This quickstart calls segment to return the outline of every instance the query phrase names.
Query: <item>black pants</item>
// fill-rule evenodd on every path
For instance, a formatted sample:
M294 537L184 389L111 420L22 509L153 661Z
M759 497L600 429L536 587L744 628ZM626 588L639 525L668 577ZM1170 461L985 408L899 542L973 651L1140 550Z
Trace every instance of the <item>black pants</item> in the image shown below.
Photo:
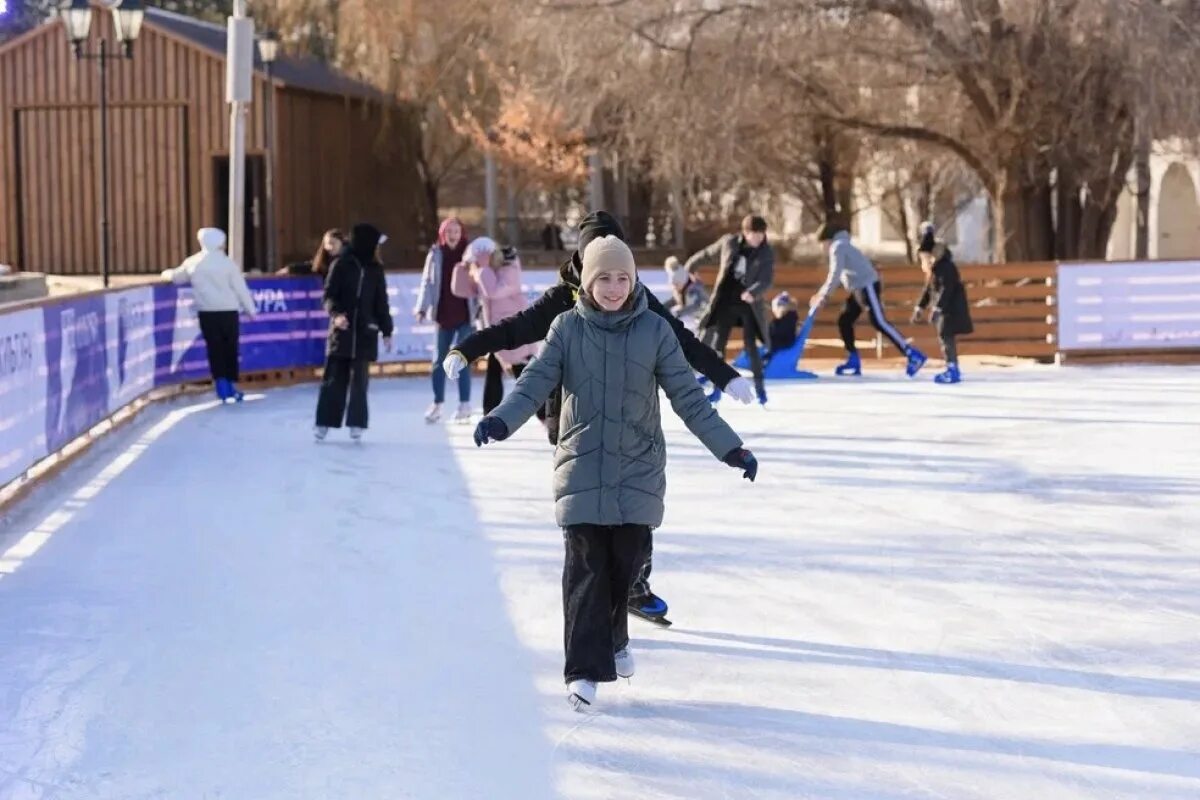
M503 366L495 355L489 355L488 358L483 397L483 414L488 414L501 404L504 396L503 379ZM519 378L527 364L515 364L510 368L514 379ZM536 415L539 420L546 421L546 410L544 405L537 410ZM551 444L557 444L557 435Z
M944 334L939 334L939 338L944 357L947 364L957 364L957 349L956 336L953 334Z
M606 526L580 525L564 528L565 554L563 585L565 665L564 674L567 683L581 679L603 682L616 680L614 653L628 645L628 623L627 600L635 575L643 567L650 536L650 527L639 525Z
M630 601L639 601L652 593L649 581L652 569L652 558L653 534L647 538L647 543L644 564L632 583L629 596Z
M907 353L908 345L904 338L885 316L882 303L882 289L880 281L876 281L873 285L853 292L847 298L843 312L839 315L838 324L844 345L848 353L857 353L854 330L854 325L865 307L867 309L873 326L889 340L901 353Z
M743 329L744 346L749 358L756 388L761 395L764 390L763 364L757 341L759 337L757 319L751 307L740 299L716 311L711 325L704 331L703 342L711 347L725 359L728 341L733 327L739 323Z
M318 399L315 424L322 427L341 428L344 416L348 427L368 428L368 412L367 395L369 375L369 362L364 359L350 359L328 356L326 362ZM349 394L349 406L347 412L347 390Z
M237 311L200 311L198 315L200 329L206 345L207 357L213 379L226 379L236 382L239 378L239 317Z

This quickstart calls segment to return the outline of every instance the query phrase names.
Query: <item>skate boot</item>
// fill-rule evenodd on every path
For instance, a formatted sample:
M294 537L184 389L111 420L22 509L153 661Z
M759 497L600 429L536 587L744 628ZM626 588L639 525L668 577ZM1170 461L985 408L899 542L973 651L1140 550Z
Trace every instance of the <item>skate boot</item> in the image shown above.
M614 654L615 670L618 676L627 679L633 676L635 671L635 665L633 657L627 646L618 651Z
M314 437L316 441L323 441L327 436L329 429L327 426L322 426L318 425L313 428Z
M955 363L947 363L945 371L935 376L934 381L939 384L955 384L961 382L962 378L958 365Z
M454 421L457 423L465 423L470 421L471 415L470 403L460 403L454 416Z
M349 432L350 438L355 441L360 441L362 438L365 429L358 427L350 427Z
M426 410L424 417L426 423L433 424L437 422L441 419L442 411L442 404L435 402Z
M857 376L861 376L861 358L857 352L853 352L849 354L846 362L836 367L835 374L839 376L847 376L845 375Z
M228 401L232 396L230 382L224 378L216 378L214 382L215 393L222 404Z
M582 712L588 710L595 702L597 690L596 682L588 680L577 680L569 683L567 687L568 693L568 701L576 711Z
M767 394L765 388L757 390L757 398L760 405L766 407L768 399Z
M628 612L638 617L654 623L666 626L671 623L665 618L668 611L668 604L660 597L651 592L645 595L630 598L627 604Z
M244 393L239 390L233 382L227 379L226 382L227 389L229 393L229 398L239 403L244 401Z
M714 388L712 392L707 395L707 398L710 403L714 405L718 404L722 398L723 394L722 390Z
M927 361L927 357L918 348L910 345L905 354L907 357L906 374L910 377L914 377Z

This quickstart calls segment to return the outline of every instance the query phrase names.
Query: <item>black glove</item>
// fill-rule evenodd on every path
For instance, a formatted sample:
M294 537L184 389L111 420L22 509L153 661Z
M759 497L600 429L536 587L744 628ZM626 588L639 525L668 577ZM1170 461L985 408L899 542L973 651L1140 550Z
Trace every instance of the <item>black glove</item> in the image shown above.
M743 477L753 482L756 478L758 467L758 463L755 457L750 451L743 448L736 448L731 451L722 459L724 463L732 467L744 470Z
M502 441L509 437L509 431L503 420L493 416L485 416L478 424L474 433L474 441L478 447L491 441Z

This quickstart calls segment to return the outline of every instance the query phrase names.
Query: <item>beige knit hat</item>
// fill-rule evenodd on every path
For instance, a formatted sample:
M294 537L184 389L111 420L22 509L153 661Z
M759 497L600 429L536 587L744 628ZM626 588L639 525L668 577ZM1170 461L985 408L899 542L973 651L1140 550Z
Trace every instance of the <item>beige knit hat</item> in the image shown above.
M616 236L609 235L594 239L588 244L582 255L581 288L585 291L589 291L592 284L601 272L612 270L624 271L629 277L632 284L637 282L637 275L634 257L629 247Z

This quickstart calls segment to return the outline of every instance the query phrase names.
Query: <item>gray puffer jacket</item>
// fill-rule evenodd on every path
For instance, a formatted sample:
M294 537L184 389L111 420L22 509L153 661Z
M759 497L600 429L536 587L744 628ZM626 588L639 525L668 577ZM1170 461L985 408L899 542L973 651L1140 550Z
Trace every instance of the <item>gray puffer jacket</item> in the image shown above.
M581 524L611 525L634 524L660 526L664 512L666 456L657 388L662 387L677 414L718 460L743 443L709 404L685 358L670 324L657 314L647 313L646 289L638 283L630 309L617 312L603 312L581 297L574 309L559 316L552 325L541 353L522 373L513 392L493 412L513 433L531 417L561 380L564 392L559 441L555 454L554 488L557 524L562 527Z

